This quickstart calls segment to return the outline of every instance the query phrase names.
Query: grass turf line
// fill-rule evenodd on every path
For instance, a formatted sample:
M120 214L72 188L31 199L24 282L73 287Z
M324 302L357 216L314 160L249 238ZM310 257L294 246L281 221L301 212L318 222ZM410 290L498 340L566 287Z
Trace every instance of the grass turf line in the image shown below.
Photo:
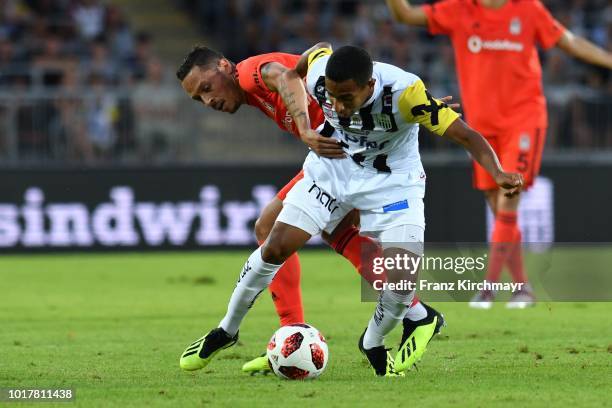
M530 310L507 310L499 303L490 311L471 310L464 303L439 303L434 305L444 313L450 326L431 344L417 372L410 371L405 378L385 379L375 378L357 350L357 340L373 311L373 303L360 303L359 280L347 261L329 251L312 251L301 254L303 291L307 321L322 331L329 341L331 360L322 378L309 382L282 381L273 376L250 376L240 373L241 364L265 350L265 345L278 324L269 295L262 295L243 323L239 345L223 352L206 369L191 374L179 371L178 359L185 346L216 325L225 312L227 301L248 252L80 255L3 256L0 260L0 387L75 387L77 406L271 406L279 404L314 404L328 406L376 406L382 403L423 407L446 405L477 407L500 406L607 406L611 389L607 381L612 367L612 327L609 323L611 303L543 303ZM396 329L387 345L397 347L400 331ZM65 407L66 403L45 405Z

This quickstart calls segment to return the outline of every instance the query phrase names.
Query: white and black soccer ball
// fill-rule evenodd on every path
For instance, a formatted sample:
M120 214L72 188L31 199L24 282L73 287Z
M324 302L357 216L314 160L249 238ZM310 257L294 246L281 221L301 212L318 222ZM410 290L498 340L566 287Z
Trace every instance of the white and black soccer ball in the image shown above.
M275 374L281 378L296 380L299 379L311 379L316 378L322 374L325 369L329 359L328 347L324 338L316 328L306 324L294 324L282 327L275 332L268 344L267 351L267 356L269 364Z

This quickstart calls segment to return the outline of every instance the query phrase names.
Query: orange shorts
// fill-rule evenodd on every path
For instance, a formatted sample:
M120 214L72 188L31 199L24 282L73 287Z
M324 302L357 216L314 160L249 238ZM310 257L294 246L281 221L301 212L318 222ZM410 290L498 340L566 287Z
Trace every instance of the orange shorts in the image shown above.
M302 170L291 180L277 193L276 197L283 201L288 193L293 187L296 183L304 177L304 171Z
M546 132L546 128L537 128L535 127L528 131L518 131L492 136L484 136L497 154L504 171L509 172L521 173L524 178L525 188L529 188L533 183L540 170L542 154L545 142ZM473 164L473 184L475 189L482 190L488 190L497 189L498 187L494 180L484 168L474 161Z

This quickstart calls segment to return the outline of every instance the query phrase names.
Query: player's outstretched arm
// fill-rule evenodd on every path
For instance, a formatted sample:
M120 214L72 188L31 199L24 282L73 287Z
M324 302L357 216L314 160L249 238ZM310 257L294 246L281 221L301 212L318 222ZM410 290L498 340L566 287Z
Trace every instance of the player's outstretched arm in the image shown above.
M291 69L277 62L272 62L262 66L261 71L262 79L270 91L279 93L288 111L291 115L297 127L301 140L320 156L330 158L344 158L344 153L342 148L335 139L330 138L326 138L311 129L311 125L308 108L309 101L307 92L301 76L295 69Z
M404 90L398 100L398 110L406 122L418 124L425 127L433 133L446 137L462 145L471 153L473 157L494 179L499 186L507 190L506 195L510 197L519 193L523 182L521 174L508 173L504 172L495 153L487 141L477 132L470 128L446 102L450 102L450 97L446 97L441 100L434 98L427 90L423 81L417 78L413 83Z
M557 44L557 46L570 55L591 64L598 65L612 70L612 53L609 52L601 48L584 38L573 34L570 30L566 30Z
M449 126L444 134L448 138L465 147L476 161L494 178L499 187L507 189L506 196L511 197L519 193L523 184L522 174L516 173L508 173L504 171L500 164L497 156L485 138L467 125L464 121L458 118Z
M413 6L406 0L386 0L389 9L392 17L395 21L410 25L423 26L427 26L428 22L427 16L421 6Z

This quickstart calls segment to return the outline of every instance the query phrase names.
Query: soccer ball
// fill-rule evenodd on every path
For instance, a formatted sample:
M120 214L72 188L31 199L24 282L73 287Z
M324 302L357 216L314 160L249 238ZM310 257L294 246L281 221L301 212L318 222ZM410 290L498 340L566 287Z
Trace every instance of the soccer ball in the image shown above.
M294 380L299 379L311 379L320 376L323 372L328 362L329 356L328 347L324 338L319 331L315 328L306 324L294 324L282 327L275 332L267 346L267 356L269 365L277 376L281 378Z

